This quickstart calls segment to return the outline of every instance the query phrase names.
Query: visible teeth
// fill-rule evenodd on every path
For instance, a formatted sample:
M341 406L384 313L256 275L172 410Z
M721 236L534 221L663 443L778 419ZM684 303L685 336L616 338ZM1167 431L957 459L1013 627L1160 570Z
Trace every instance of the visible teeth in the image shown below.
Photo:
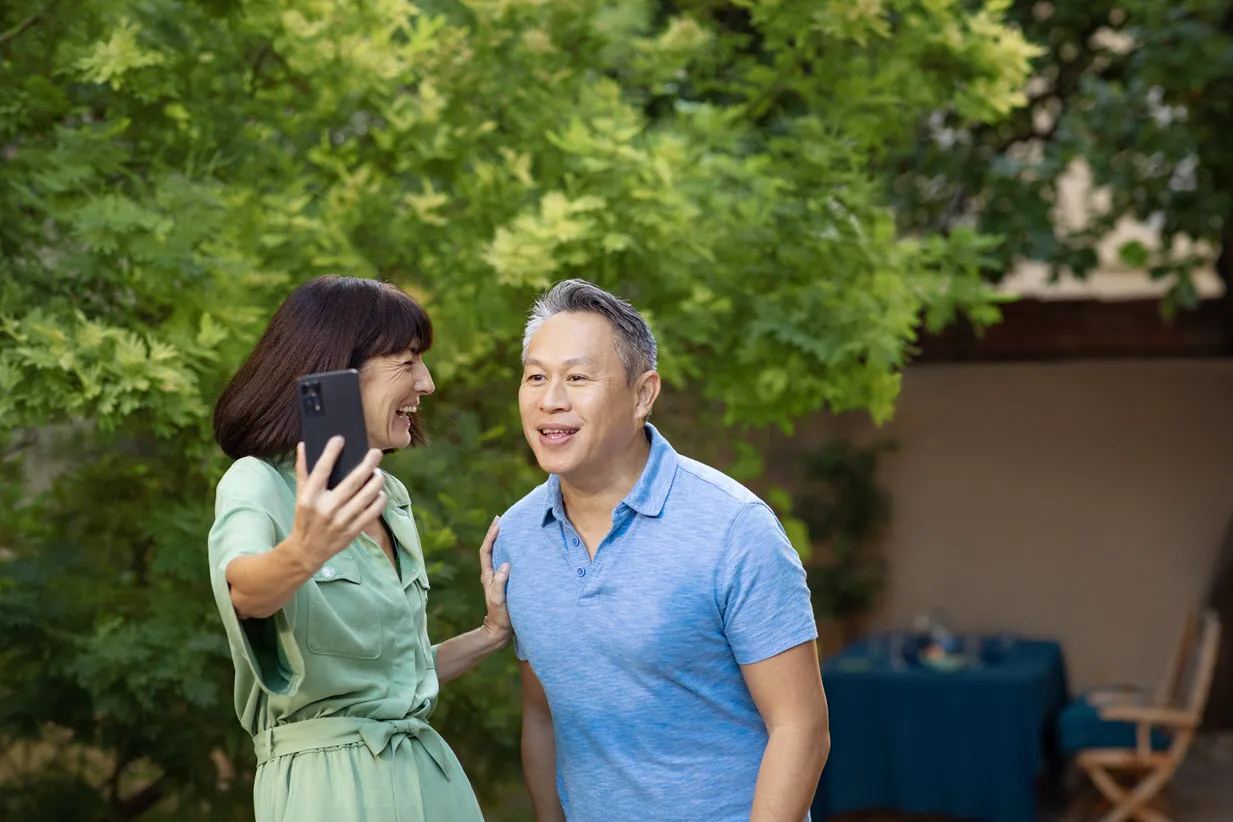
M398 409L398 413L405 415L413 414L417 412L418 406L406 406Z

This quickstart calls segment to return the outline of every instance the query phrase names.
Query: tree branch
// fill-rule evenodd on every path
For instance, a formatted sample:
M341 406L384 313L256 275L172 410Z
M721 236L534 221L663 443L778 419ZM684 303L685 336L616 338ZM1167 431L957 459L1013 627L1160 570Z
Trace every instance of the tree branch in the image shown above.
M163 799L166 776L159 777L137 793L122 800L116 799L115 806L124 819L135 819L144 814Z
M1217 275L1224 287L1224 294L1221 300L1223 307L1225 336L1224 347L1226 354L1233 353L1233 227L1226 222L1226 227L1221 238L1221 249L1214 266Z
M4 33L0 33L0 47L3 47L40 21L44 15L57 5L60 0L49 0L43 7L30 15L15 26Z
M1121 73L1124 69L1125 56L1111 60L1108 67L1092 72L1092 67L1097 57L1107 52L1092 47L1091 41L1094 36L1105 24L1103 18L1095 17L1078 33L1074 44L1080 50L1072 61L1062 61L1059 53L1061 46L1051 50L1048 63L1059 66L1057 77L1050 87L1029 98L1025 106L1019 112L1018 119L1026 120L1026 129L1016 129L1010 136L995 143L992 147L997 154L1002 154L1012 146L1025 140L1039 139L1047 142L1055 136L1058 124L1069 100L1079 89L1084 77L1090 73L1108 79ZM1051 98L1058 99L1059 111L1050 127L1043 133L1036 130L1034 122L1035 106ZM998 126L987 126L982 131L996 131Z
M119 795L119 783L125 769L130 761L126 756L122 756L116 764L111 775L107 781L107 794L112 804L118 808L120 804Z
M23 451L37 443L37 432L33 429L24 429L20 434L4 446L0 451L0 462L16 456Z
M252 94L249 96L255 96L258 81L260 77L260 72L264 61L273 49L269 43L263 43L259 49L257 54L252 63L250 71L250 79Z

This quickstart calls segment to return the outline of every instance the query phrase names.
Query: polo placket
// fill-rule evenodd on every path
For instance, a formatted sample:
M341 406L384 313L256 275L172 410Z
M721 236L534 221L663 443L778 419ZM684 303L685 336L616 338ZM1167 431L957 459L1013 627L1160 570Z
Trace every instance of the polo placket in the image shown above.
M597 547L594 559L589 556L581 539L567 519L561 519L561 525L567 561L571 566L579 591L578 606L592 606L598 604L602 586L602 572L612 550L611 546L625 530L635 512L622 502L614 511L612 528Z
M579 597L578 602L579 606L589 606L597 604L598 598L595 582L602 567L597 548L596 560L591 559L581 538L566 518L560 520L566 562L569 568L569 572L574 578Z

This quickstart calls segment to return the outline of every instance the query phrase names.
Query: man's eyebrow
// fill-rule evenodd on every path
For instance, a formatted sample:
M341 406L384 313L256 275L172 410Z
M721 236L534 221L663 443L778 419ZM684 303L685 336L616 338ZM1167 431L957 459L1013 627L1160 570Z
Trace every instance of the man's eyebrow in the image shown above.
M575 365L586 365L595 366L596 362L590 358L584 357L576 357L565 360L560 364L565 367ZM524 366L529 366L546 367L542 361L534 358L528 358L525 362Z

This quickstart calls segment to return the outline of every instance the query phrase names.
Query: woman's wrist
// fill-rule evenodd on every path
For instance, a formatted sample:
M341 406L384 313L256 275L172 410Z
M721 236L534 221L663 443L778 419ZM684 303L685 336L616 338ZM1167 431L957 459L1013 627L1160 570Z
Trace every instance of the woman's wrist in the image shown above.
M485 616L482 625L479 629L486 638L492 650L500 650L507 646L512 638L513 634L512 628L501 629L493 625L488 616Z
M324 562L317 561L296 534L292 533L288 538L278 545L277 549L304 580L311 578Z

